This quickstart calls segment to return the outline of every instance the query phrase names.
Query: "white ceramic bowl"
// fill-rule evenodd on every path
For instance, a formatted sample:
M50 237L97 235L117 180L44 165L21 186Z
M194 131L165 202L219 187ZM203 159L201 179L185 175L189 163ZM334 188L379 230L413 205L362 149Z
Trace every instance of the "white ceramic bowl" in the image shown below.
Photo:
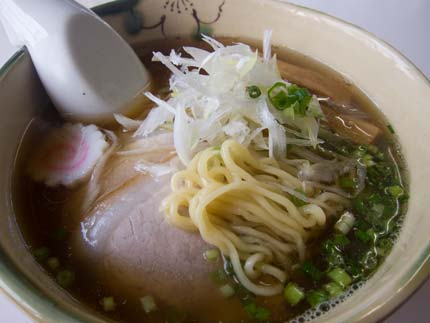
M275 45L288 47L312 57L341 73L368 95L386 116L398 134L409 172L410 190L409 207L398 243L374 276L350 298L326 314L317 318L314 322L373 322L382 318L392 311L413 292L426 276L426 265L430 252L430 216L427 210L427 203L430 197L430 128L427 123L430 118L430 83L416 67L392 47L363 30L322 13L274 0L192 0L193 6L176 8L178 1L147 0L140 2L133 0L119 0L97 8L99 13L132 44L166 36L191 36L199 31L215 35L259 39L266 28L274 29L273 41ZM55 285L43 272L26 249L14 218L10 187L14 158L21 136L30 120L46 106L48 99L40 84L26 52L20 51L0 70L0 97L2 117L0 121L0 219L0 287L21 305L31 315L43 322L103 322L102 318L88 310Z

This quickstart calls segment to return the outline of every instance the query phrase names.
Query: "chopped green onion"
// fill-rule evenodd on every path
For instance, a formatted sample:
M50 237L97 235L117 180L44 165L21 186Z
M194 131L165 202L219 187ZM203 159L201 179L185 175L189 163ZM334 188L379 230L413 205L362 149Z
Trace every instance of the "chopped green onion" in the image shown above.
M259 87L254 85L246 87L246 90L251 98L255 99L261 96L261 91Z
M292 119L294 120L295 118L295 112L293 108L287 108L283 110L282 109L282 114L285 118Z
M341 249L342 249L346 246L349 245L350 241L346 235L344 234L338 233L334 233L333 236L332 240L336 247L336 248Z
M112 311L114 311L116 308L116 304L114 299L111 295L110 297L105 297L100 300L100 304L103 308L103 310L107 312Z
M47 261L47 265L53 270L57 270L60 266L60 262L58 258L54 257L49 257Z
M318 281L322 278L323 274L314 264L309 261L306 261L302 264L301 269L302 271L314 281Z
M303 289L293 282L289 282L291 283L288 283L283 292L284 299L291 305L294 306L304 299L305 295Z
M324 291L320 290L310 290L306 295L306 299L309 304L313 307L315 307L320 304L328 300L328 296Z
M366 252L360 260L360 264L363 266L364 270L371 270L375 269L378 264L378 260L376 252L372 250L370 250Z
M389 255L388 254L392 248L393 244L393 242L391 239L387 238L386 238L378 241L377 245L377 249L378 255L383 257L387 255Z
M50 250L46 247L42 247L33 251L33 255L37 261L42 261L48 258L50 254Z
M153 312L157 310L157 306L153 297L154 296L148 295L141 298L140 299L143 309L147 314L151 312Z
M282 111L286 109L290 109L293 111L287 114L294 117L294 113L300 116L305 116L308 107L312 97L308 90L304 88L299 87L296 85L291 85L287 86L284 82L276 82L268 91L268 96L269 100L274 107L278 110Z
M344 288L348 286L352 283L352 279L349 275L349 274L344 271L344 270L340 268L336 268L332 270L327 274L327 275L330 279L338 284L343 288Z
M373 243L376 239L378 235L375 232L371 227L370 229L366 230L366 232L370 237L371 241L373 241Z
M62 227L60 227L52 234L52 238L55 240L60 241L64 240L67 236L69 232L68 232L66 228Z
M307 202L295 196L290 194L290 199L293 204L298 207L300 207L308 204ZM304 196L305 196L305 194L302 190L298 189L295 190L295 191L300 194Z
M259 321L266 321L270 319L271 314L270 310L264 307L258 306L257 306L255 302L251 302L244 305L244 310L253 318Z
M322 247L324 255L325 260L328 266L328 268L334 268L338 266L343 265L345 262L341 251L343 247L342 245L337 245L333 240L329 239L324 242Z
M305 116L307 109L312 98L312 97L308 90L306 89L293 84L288 87L288 95L289 97L293 97L297 100L295 101L296 105L294 108L295 113L296 113L301 116Z
M235 294L238 299L239 299L241 304L244 305L249 303L250 302L254 301L256 296L240 284L235 284L234 286L235 290Z
M404 193L404 194L399 197L399 201L400 203L404 203L408 201L409 197L408 195Z
M382 216L383 212L384 212L385 206L383 204L379 203L378 203L374 205L373 205L372 209L376 214L378 216Z
M364 215L367 213L368 209L367 202L368 202L366 198L365 200L364 198L360 196L352 200L352 208L355 213L359 215Z
M375 164L374 160L373 162L373 158L370 154L366 154L359 160L364 166L369 167L374 166Z
M251 302L244 304L244 308L247 313L251 316L253 317L257 311L257 304L256 306L255 302Z
M354 261L354 262L347 265L348 271L350 273L354 280L357 279L363 279L364 270L362 264L358 261Z
M322 110L319 102L316 96L314 95L312 95L308 107L306 114L307 116L314 117L320 119L326 120L325 116Z
M379 150L377 146L373 145L368 145L367 148L367 150L371 153L375 155L378 154Z
M354 179L347 177L342 177L340 178L339 179L339 185L343 188L352 189L356 187L356 181Z
M355 222L355 218L353 214L352 213L347 211L348 212L343 213L342 215L336 223L334 227L337 231L342 233L345 235L349 233L349 232L352 228Z
M357 157L363 157L367 152L367 147L362 145L361 145L354 151L354 155Z
M229 284L222 285L219 289L221 293L225 298L229 298L233 296L235 293L235 291L233 287Z
M288 92L286 83L280 82L276 82L268 91L268 96L270 101L275 108L279 110L283 110L290 106L290 105L294 103L294 101L289 103L287 95Z
M360 230L356 230L354 233L354 234L357 238L359 240L364 243L368 243L372 238L366 231Z
M268 309L264 307L259 306L258 308L257 306L257 311L254 316L256 320L261 321L261 322L269 320L271 315L271 311Z
M395 134L394 128L393 128L391 124L388 124L387 127L391 134Z
M385 154L383 152L379 152L375 155L375 159L380 162L384 160L385 158Z
M326 292L331 296L329 297L334 297L338 296L343 292L343 288L340 285L335 282L332 282L325 284L323 287Z
M395 198L399 198L404 192L402 188L398 185L394 185L394 186L387 187L387 192L393 196Z
M218 269L210 274L212 281L217 284L221 284L225 283L228 278L227 274L222 269Z
M300 105L298 101L295 102L286 109L283 111L285 112L285 110L291 110L294 112L293 117L294 118L296 114L301 115L299 116L303 116L305 115L305 111L299 113L300 109Z
M69 270L61 270L63 271L59 271L56 276L56 280L61 287L66 288L70 286L74 283L75 279L75 273Z
M212 249L208 250L203 253L204 259L210 262L217 262L219 260L220 254L218 250L216 249Z

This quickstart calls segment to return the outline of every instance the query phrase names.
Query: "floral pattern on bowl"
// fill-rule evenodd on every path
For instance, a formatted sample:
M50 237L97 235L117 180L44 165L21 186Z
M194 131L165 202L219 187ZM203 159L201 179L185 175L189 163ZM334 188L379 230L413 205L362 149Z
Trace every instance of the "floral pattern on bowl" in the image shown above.
M190 34L195 37L200 37L201 34L212 34L211 25L217 23L221 17L226 0L213 0L202 3L191 0L147 0L143 1L137 0L124 0L109 3L95 8L95 12L101 16L117 14L123 14L122 21L124 30L130 35L136 35L147 30L157 29L164 38L175 33L177 20L181 19L181 23L190 26ZM145 12L154 11L154 6L158 7L156 11L161 13L158 15L145 15Z

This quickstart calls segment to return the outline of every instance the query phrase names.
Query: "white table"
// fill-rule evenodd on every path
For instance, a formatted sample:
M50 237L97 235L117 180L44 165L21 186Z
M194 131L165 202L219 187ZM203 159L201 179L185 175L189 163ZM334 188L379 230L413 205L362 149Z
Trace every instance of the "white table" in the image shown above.
M423 71L430 78L430 0L301 0L290 0L291 2L314 8L328 13L365 28L388 42L401 51ZM429 305L430 295L430 281L427 281L423 287L406 303L395 313L384 321L384 323L402 323L406 322L423 323L430 322L430 309ZM33 323L14 303L12 303L5 295L0 294L0 322L15 323ZM3 31L0 26L0 67L14 51L8 43ZM105 2L105 0L78 0L83 4L93 6Z

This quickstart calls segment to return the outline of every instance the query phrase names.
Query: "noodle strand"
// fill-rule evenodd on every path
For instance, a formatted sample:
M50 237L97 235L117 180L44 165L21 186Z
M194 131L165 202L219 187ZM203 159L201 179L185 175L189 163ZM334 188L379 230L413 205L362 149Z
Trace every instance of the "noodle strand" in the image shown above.
M215 246L231 261L235 275L241 284L250 291L257 295L269 296L281 293L288 276L288 271L295 262L304 261L306 254L306 242L327 224L327 214L332 214L348 205L348 200L334 193L322 193L318 195L308 196L315 191L311 188L306 190L302 198L307 204L299 207L294 204L291 197L300 198L300 194L296 192L304 186L297 176L297 172L292 165L281 168L275 159L254 157L246 148L233 140L226 140L219 149L209 148L196 154L186 169L178 172L172 178L171 183L172 193L163 202L162 207L169 223L187 231L198 231L206 242ZM270 283L266 281L271 276Z

